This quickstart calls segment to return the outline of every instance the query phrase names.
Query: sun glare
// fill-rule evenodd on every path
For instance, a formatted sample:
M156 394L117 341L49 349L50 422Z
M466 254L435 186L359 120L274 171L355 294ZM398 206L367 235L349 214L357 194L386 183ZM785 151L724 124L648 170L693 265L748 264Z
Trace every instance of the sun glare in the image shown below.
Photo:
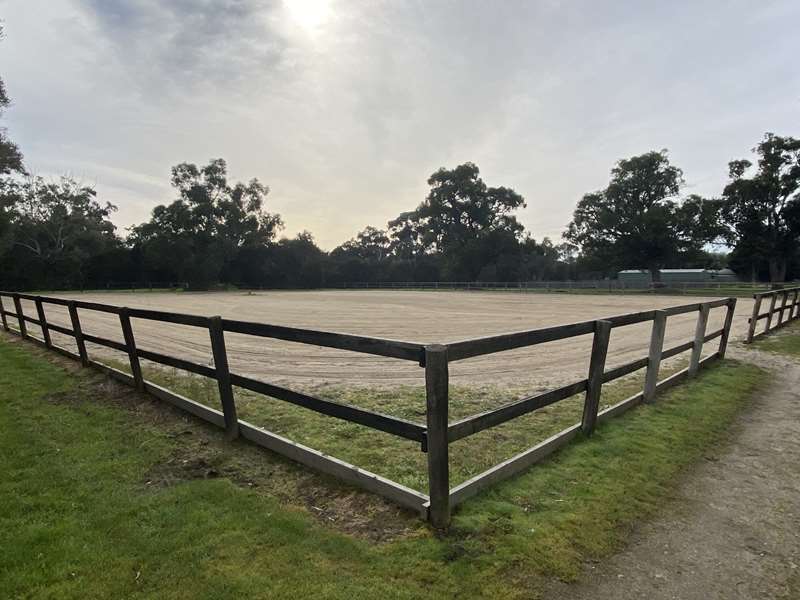
M292 20L305 30L312 32L318 29L327 19L330 13L331 6L331 0L284 0L285 5Z

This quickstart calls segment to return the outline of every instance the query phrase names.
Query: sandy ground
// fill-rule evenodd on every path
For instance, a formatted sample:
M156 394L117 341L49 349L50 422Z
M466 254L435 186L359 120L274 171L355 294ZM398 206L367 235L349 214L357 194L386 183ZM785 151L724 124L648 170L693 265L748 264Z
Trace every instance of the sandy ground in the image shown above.
M771 370L774 378L770 386L740 418L727 445L712 452L677 488L675 501L667 504L661 517L640 527L624 551L609 560L588 566L579 584L556 583L543 596L555 600L626 600L630 599L665 600L797 600L800 596L800 481L797 474L800 457L800 364L771 354L760 354L753 350L733 352L738 358L755 361Z
M352 291L184 293L140 292L65 294L59 296L124 306L141 307L203 315L220 315L231 318L419 342L446 342L701 301L705 298L649 295L587 295L486 292ZM326 385L422 385L423 369L410 362L300 344L226 333L232 371L306 389ZM505 385L516 388L545 389L586 376L591 336L577 338L461 361L451 365L451 380L456 384ZM195 328L134 319L134 329L139 347L211 365L212 361L207 331ZM651 325L647 323L613 330L607 366L611 367L646 355ZM122 341L118 319L113 315L81 310L84 332ZM669 317L665 345L672 346L693 339L696 314ZM733 329L735 338L743 336L753 301L739 298ZM46 309L49 320L66 326L70 325L65 309L49 304ZM708 332L721 328L725 308L712 310ZM89 351L97 356L123 355L93 344ZM70 338L55 335L57 342L73 348ZM32 302L24 305L25 314L36 315ZM717 339L710 344L712 352L718 343Z

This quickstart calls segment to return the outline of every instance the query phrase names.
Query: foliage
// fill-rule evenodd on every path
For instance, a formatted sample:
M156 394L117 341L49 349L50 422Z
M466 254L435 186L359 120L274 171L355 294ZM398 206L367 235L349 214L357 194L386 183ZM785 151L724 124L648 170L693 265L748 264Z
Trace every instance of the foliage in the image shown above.
M377 229L371 226L368 226L354 238L350 240L333 250L331 254L332 258L355 258L367 261L371 261L380 262L388 258L390 254L390 241L386 231Z
M768 133L753 151L759 155L757 167L751 177L745 176L754 165L746 159L732 161L729 165L730 183L724 188L723 227L722 238L734 248L734 260L744 266L755 276L762 265L767 264L770 281L784 281L790 268L796 268L800 235L800 140Z
M5 251L0 257L4 277L21 287L40 286L80 286L96 262L120 246L114 227L109 218L115 207L109 203L99 204L94 190L68 177L49 182L40 177L8 178L0 179L0 204L5 207L4 219L9 225L3 240Z
M713 238L716 231L714 204L692 195L682 203L676 199L683 183L682 170L670 164L666 149L620 160L611 172L611 180L604 190L586 194L578 204L564 238L581 248L582 253L606 265L607 272L642 265L651 271L653 281L660 281L659 269L678 263L686 255L700 250L705 243Z
M9 139L5 128L0 127L0 177L14 173L21 174L25 174L22 155L17 145ZM4 81L0 77L0 117L4 111L10 104L10 100L7 93ZM3 36L3 29L0 25L0 40Z
M177 200L154 208L150 221L134 227L124 241L117 239L108 218L114 207L96 203L94 191L66 177L49 185L41 177L0 176L0 264L12 266L3 269L4 286L17 289L104 286L115 281L130 285L165 282L187 284L192 290L232 284L251 287L304 288L339 285L350 282L511 281L564 280L613 278L621 268L647 267L658 282L661 267L716 268L728 267L755 278L781 278L800 265L795 247L800 224L798 141L769 134L756 150L762 155L757 172L750 179L744 175L752 165L747 161L731 162L731 181L720 200L691 195L679 200L683 172L670 163L665 150L619 160L605 189L583 196L561 244L532 238L513 213L525 205L523 197L510 188L488 186L472 162L437 171L428 178L430 190L422 204L390 221L385 230L369 226L328 254L319 248L308 231L292 239L275 239L282 226L280 217L263 209L269 189L255 178L248 183L228 184L226 162L218 158L201 167L185 162L171 169ZM709 252L711 241L733 246L730 256ZM60 229L59 220L68 218L71 227ZM58 240L62 232L71 243Z
M204 289L217 282L225 280L224 274L243 249L262 247L272 242L282 223L279 216L264 212L263 203L269 189L254 178L248 183L227 184L227 163L222 159L216 159L200 169L195 164L183 163L173 167L171 183L178 192L178 199L168 205L159 205L153 211L151 221L133 228L130 239L131 245L140 250L146 263L160 267L172 275L173 280L188 282L191 288Z
M472 163L465 163L452 169L441 168L430 176L428 183L431 187L428 197L412 212L404 213L389 223L394 249L400 257L410 257L425 254L439 254L442 259L445 277L466 280L479 278L481 269L498 264L507 253L516 251L524 228L510 212L525 205L523 197L511 189L503 187L488 187L482 179L478 167Z

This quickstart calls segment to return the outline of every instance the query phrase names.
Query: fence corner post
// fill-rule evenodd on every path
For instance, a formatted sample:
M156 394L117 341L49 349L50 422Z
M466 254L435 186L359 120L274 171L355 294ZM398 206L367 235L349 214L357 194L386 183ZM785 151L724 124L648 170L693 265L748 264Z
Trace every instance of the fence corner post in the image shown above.
M26 325L23 311L19 294L14 292L13 297L14 304L18 319L18 325L21 337L27 340L27 329Z
M643 393L643 401L647 403L653 402L654 400L660 365L666 327L667 313L662 310L656 310L654 316L651 337L645 381Z
M701 304L699 311L690 359L688 370L689 377L695 376L699 368L699 362L701 357L710 309L709 304Z
M239 436L239 427L234 395L231 381L221 316L209 317L209 331L219 393L223 411L227 439L232 440Z
M584 434L591 435L595 428L599 406L606 360L612 324L609 320L596 320L591 354L582 422L581 427Z
M140 391L144 391L144 382L131 323L129 315L129 310L126 306L119 309L119 318L125 343L128 353L130 366L136 389Z
M448 406L449 386L449 374L447 346L436 344L425 346L426 413L427 417L427 455L430 504L428 518L434 528L447 528L450 520L449 450L448 430L449 414Z
M735 310L737 302L737 298L729 298L729 301L723 326L723 330L720 341L718 353L720 359L724 359L728 344Z

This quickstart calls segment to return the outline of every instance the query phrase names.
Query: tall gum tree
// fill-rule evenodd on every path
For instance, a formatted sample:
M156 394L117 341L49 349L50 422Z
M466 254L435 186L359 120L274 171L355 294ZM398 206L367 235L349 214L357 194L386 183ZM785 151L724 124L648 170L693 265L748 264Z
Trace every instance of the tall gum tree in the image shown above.
M425 200L413 211L405 213L389 223L390 243L397 255L410 256L425 254L439 254L445 265L445 272L451 277L475 279L486 265L494 264L509 245L518 247L524 229L511 212L525 206L524 198L512 189L505 187L490 187L482 180L478 166L468 161L451 169L441 168L428 178L430 190Z
M150 221L133 228L128 242L154 264L160 265L173 276L197 289L204 289L224 279L235 260L246 249L265 247L272 243L283 222L278 215L266 212L263 207L269 188L256 180L230 185L227 178L227 163L222 159L214 159L202 167L189 163L182 163L172 168L172 184L178 193L178 198L170 204L155 207Z
M586 194L579 202L563 238L578 246L584 256L606 265L609 271L627 268L647 268L654 282L660 282L660 270L676 263L689 253L701 249L714 235L712 203L694 195L682 202L677 198L683 183L682 170L670 164L666 149L620 160L611 171L611 179L606 189Z
M768 133L753 151L759 156L756 167L747 159L736 160L729 163L730 181L723 191L722 223L724 228L723 237L734 249L735 254L748 257L753 275L757 272L759 262L768 264L770 281L780 282L785 281L789 265L797 259L800 231L800 140Z

